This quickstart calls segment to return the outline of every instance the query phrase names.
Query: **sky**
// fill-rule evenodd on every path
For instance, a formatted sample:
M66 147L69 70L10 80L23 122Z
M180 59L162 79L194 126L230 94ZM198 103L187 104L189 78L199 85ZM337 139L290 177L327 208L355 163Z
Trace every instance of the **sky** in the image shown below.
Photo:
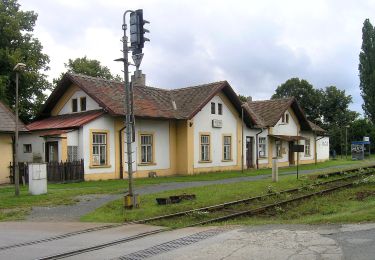
M123 65L113 60L122 56L120 40L123 34L122 27L123 13L127 10L143 9L144 19L151 21L146 27L151 31L147 36L151 41L145 44L143 61L140 68L146 75L146 85L170 89L202 84L216 81L227 80L237 93L247 96L252 96L253 100L269 99L279 85L293 77L305 79L316 88L324 88L332 85L344 90L353 97L352 109L361 112L362 99L360 95L358 71L359 56L362 40L362 24L367 17L375 25L375 1L317 0L312 1L294 0L230 1L210 0L57 0L19 0L22 11L32 10L39 14L33 35L40 40L44 48L43 52L50 56L50 70L46 72L51 81L67 70L63 67L68 60L86 56L90 59L97 59L115 74L124 75L121 71Z

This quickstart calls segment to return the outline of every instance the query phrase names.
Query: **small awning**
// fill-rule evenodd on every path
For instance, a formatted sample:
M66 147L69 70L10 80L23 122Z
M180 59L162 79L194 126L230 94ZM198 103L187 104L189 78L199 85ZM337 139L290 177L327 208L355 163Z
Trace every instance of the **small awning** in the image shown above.
M287 142L291 141L306 140L306 138L301 136L297 136L281 135L269 135L269 136L274 138L277 139L283 140L285 141L289 141Z

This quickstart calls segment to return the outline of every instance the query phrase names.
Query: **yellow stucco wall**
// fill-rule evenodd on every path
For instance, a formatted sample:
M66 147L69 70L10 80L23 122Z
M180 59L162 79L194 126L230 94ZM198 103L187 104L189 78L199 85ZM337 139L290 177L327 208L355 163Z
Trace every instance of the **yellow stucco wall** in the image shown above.
M9 175L9 163L12 162L13 158L12 153L12 135L10 134L6 134L0 133L0 152L1 156L0 165L0 184L4 183L8 183L10 182Z

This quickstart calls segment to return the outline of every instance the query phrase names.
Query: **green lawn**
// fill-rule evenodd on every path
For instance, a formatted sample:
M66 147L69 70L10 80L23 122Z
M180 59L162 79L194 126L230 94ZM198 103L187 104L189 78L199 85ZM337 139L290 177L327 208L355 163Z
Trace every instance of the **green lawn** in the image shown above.
M14 189L12 185L0 186L0 221L23 219L32 206L46 206L67 204L71 204L76 202L75 196L90 194L120 194L127 190L128 184L127 180L109 180L107 181L91 181L79 183L63 184L48 184L48 194L44 195L34 196L29 195L26 187L21 187L21 194L18 198L14 196ZM135 186L140 187L146 185L156 185L160 183L173 182L202 181L214 180L246 176L251 176L271 173L271 169L263 169L259 170L250 170L243 173L230 171L226 172L220 172L186 176L178 176L151 178L135 179ZM211 203L215 203L216 199L222 201L235 197L238 198L253 194L257 191L261 192L262 189L258 190L247 183L235 184L244 189L236 191L236 195L225 197L226 192L223 193L223 189L227 189L228 186L215 185L211 187L211 192L202 193L201 196L207 198L203 205L208 205ZM338 165L345 167L353 164L366 166L365 165L372 161L367 161L357 162L349 160L334 160L314 165L304 165L299 168L302 170L309 170ZM280 172L293 171L295 167L280 168ZM122 221L119 219L103 219L100 221ZM251 193L248 193L245 187L251 187ZM88 216L82 219L95 221ZM264 180L263 186L270 183ZM334 171L338 169L330 169L330 171ZM147 201L146 197L141 199ZM120 204L123 202L113 202Z

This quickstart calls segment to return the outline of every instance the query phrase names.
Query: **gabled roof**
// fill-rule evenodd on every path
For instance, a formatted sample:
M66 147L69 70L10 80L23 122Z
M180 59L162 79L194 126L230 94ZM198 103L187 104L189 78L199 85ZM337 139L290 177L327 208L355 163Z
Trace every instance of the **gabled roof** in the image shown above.
M229 98L239 113L241 110L241 102L227 81L222 81L213 83L190 87L170 90L145 86L133 86L134 113L135 117L150 118L179 119L190 119L197 113L217 94L221 91ZM77 86L85 92L93 99L106 111L112 115L125 115L124 96L124 83L116 81L102 79L79 74L66 73L55 89L45 103L38 118L48 117L55 104L67 89L73 84ZM245 120L248 125L254 124L255 122L248 113ZM173 102L176 104L175 108Z
M55 129L68 129L77 128L99 117L105 113L103 110L94 110L90 111L72 114L68 114L53 116L43 119L31 123L27 126L30 131L44 130Z
M9 107L4 104L0 101L0 132L8 132L10 133L15 131L16 119L15 114L11 111ZM19 120L18 121L19 131L28 131L24 124Z
M264 127L271 127L275 126L280 119L283 114L288 108L292 108L298 119L302 130L312 130L310 125L302 109L297 102L295 98L291 97L292 98L286 98L269 100L255 101L250 101L246 102L249 109L251 111L256 115L257 124Z
M324 133L327 131L325 130L319 126L310 121L308 121L310 126L313 131L320 133Z

